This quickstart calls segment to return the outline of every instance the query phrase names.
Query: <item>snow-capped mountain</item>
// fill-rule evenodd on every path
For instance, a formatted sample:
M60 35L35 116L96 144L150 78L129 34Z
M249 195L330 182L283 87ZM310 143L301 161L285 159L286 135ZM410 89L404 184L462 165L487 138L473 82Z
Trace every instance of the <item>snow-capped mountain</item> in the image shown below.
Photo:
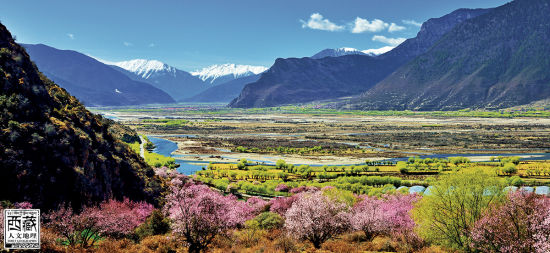
M132 60L118 62L114 62L98 59L100 61L125 74L132 79L149 83L171 95L174 99L178 100L189 98L209 88L207 84L198 78L185 71L176 68L157 60L136 59Z
M396 47L390 46L386 46L381 48L376 49L372 49L362 50L361 52L367 55L374 56L380 55L390 51Z
M327 57L336 57L348 55L363 55L376 56L387 52L393 49L395 47L388 46L377 49L374 49L360 50L353 48L344 47L335 49L325 49L314 55L310 58L316 59L319 59Z
M254 75L259 74L267 70L268 68L261 66L241 65L232 64L228 64L214 65L190 73L197 77L206 82L210 83L214 85L219 84L239 78Z
M164 63L157 60L134 59L134 60L115 62L102 61L106 64L116 66L131 72L140 77L144 79L152 78L158 75L163 75L167 74L175 76L177 69Z
M341 47L343 48L331 49L327 49L323 50L316 54L310 58L319 59L327 57L337 57L347 55L365 55L364 53L357 49L353 48Z

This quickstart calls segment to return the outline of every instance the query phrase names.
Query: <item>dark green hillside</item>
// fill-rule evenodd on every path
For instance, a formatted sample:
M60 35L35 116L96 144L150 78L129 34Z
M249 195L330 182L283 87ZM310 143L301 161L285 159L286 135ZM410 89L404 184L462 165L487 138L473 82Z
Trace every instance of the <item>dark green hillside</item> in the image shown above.
M517 0L492 10L488 13L461 23L448 33L427 52L402 67L370 90L358 101L353 102L351 108L370 109L452 110L466 108L501 108L525 104L550 97L550 0Z
M71 202L74 207L111 198L128 197L135 200L152 200L158 191L158 183L151 168L125 144L114 137L113 132L120 132L114 122L105 120L85 109L76 98L46 78L38 71L23 48L14 42L8 30L0 24L0 175L0 200L21 201L29 201L41 208L52 208L63 202Z

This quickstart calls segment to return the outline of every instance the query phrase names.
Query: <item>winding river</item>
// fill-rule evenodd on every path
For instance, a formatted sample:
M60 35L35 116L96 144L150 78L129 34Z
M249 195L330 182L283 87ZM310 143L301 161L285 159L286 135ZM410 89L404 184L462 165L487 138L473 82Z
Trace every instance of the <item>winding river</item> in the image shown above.
M157 147L152 152L167 156L176 158L176 163L181 166L176 170L181 173L187 175L191 175L207 166L209 162L190 160L185 160L183 155L173 155L172 153L178 149L177 143L163 138L152 136L148 136L149 140ZM440 154L420 155L419 158L443 158L460 156L472 158L477 157L487 157L487 162L489 157L508 156L531 156L527 158L522 158L522 160L550 160L550 153L523 153L513 154L494 153L490 154ZM401 158L396 158L388 159L388 161L406 161L409 157L405 157ZM335 164L327 166L337 166L358 165L362 164ZM256 161L260 163L265 161Z

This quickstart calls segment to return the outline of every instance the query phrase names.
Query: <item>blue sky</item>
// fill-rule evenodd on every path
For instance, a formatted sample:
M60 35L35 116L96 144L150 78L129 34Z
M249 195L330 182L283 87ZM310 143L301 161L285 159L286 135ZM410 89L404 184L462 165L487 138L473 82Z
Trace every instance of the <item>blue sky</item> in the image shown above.
M414 22L421 23L432 17L439 17L459 8L479 8L496 7L509 1L498 0L335 0L212 0L182 1L96 0L92 1L54 0L48 1L12 0L1 2L0 20L17 38L20 43L43 43L57 48L74 50L110 61L118 61L139 58L160 60L178 68L190 71L213 64L233 63L270 66L276 58L299 57L309 56L325 48L352 47L362 50L387 46L403 38L414 37L420 28Z

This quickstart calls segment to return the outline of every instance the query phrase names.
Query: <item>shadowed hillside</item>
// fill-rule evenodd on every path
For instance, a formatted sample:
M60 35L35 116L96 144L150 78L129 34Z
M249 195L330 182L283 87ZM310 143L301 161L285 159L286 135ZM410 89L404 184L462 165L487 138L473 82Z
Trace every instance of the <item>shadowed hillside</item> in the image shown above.
M37 207L46 209L53 208L63 202L70 202L75 208L110 198L122 199L124 196L134 200L152 200L159 192L159 183L151 168L122 142L113 136L113 132L119 132L124 135L116 124L90 112L75 98L41 74L30 59L24 48L14 42L8 30L0 23L0 127L2 131L0 138L0 199L13 201L29 201ZM131 138L131 131L125 134Z

